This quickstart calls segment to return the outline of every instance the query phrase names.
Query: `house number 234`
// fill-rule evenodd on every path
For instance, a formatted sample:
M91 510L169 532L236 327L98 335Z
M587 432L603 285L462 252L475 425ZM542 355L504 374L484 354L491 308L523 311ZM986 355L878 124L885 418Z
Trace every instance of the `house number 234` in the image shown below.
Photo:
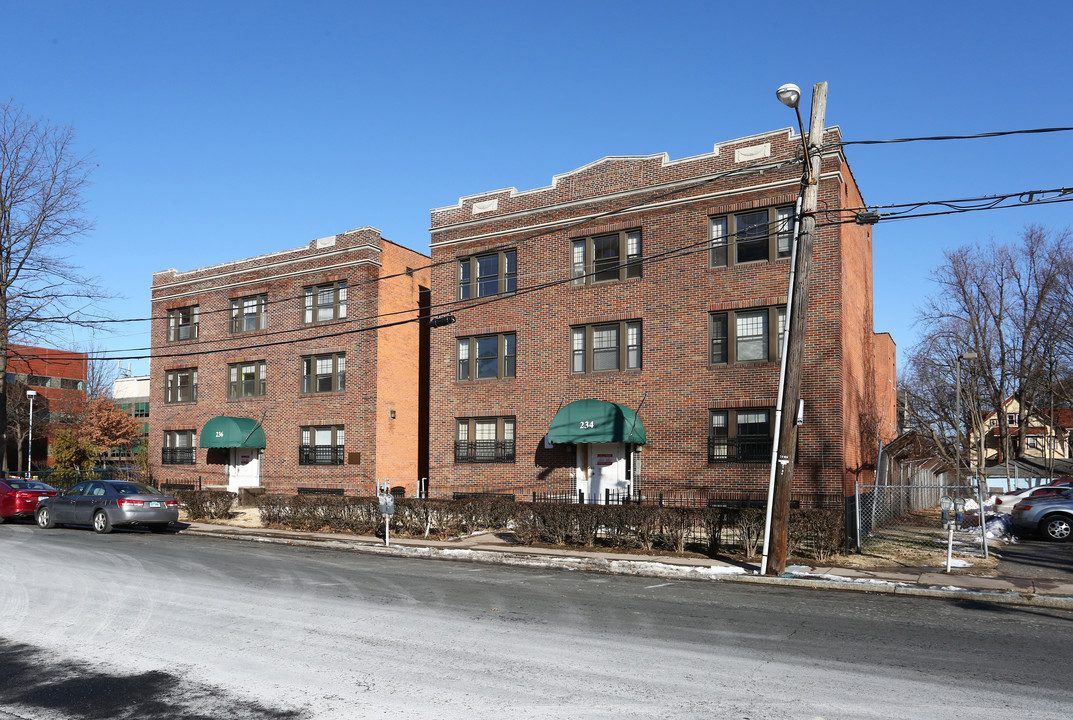
M579 429L594 429L594 421L588 420L590 421L586 421L582 420L584 421L579 421Z

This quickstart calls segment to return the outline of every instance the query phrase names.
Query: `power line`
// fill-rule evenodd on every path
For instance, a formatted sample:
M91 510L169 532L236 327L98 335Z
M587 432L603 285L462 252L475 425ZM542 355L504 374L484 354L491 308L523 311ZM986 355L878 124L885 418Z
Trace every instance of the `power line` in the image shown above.
M868 145L902 143L930 141L941 141L974 139L1029 134L1036 134L1073 131L1073 127L1055 127L1053 128L1045 128L990 132L966 135L950 135L930 136L876 140L841 141L838 146L859 145Z

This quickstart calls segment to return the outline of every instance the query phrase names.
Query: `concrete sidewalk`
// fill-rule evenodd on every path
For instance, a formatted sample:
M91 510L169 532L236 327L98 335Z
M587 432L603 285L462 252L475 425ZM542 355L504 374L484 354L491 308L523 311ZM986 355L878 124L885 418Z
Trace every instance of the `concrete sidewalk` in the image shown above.
M370 536L290 531L192 522L180 534L207 536L248 541L314 546L401 557L413 557L632 575L663 578L737 582L917 596L1066 609L1073 609L1073 582L1052 580L976 575L964 573L948 574L936 568L881 569L865 570L845 568L792 566L780 577L759 575L759 565L737 565L710 559L626 553L607 553L574 548L542 548L518 545L493 532L450 541L392 537L390 546L385 546L382 539Z

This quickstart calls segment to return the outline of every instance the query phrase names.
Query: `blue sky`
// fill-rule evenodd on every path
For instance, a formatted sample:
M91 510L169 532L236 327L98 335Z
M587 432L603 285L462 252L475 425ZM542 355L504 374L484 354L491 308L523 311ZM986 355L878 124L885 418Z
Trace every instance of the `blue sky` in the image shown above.
M5 70L0 94L17 99L31 114L76 127L79 147L99 163L86 197L96 228L70 254L114 299L101 303L114 318L148 317L151 273L168 268L184 270L305 245L310 240L366 225L378 227L388 239L428 253L429 209L454 203L461 196L504 187L531 188L604 156L667 153L676 158L709 152L715 143L795 124L794 114L775 99L776 86L796 82L808 96L814 82L829 82L827 125L839 125L846 141L1073 125L1067 34L1073 12L1065 3L934 2L872 3L560 2L521 3L301 2L92 2L1 0L0 64ZM849 147L846 154L868 204L924 201L1070 186L1073 133L935 143ZM1028 222L1059 229L1073 225L1073 203L877 224L875 231L876 330L892 332L902 359L918 337L912 321L944 249L968 243L1012 240ZM92 341L100 348L118 351L148 346L148 322L126 324ZM57 348L89 341L83 333L54 337ZM148 371L148 361L133 361L134 374Z

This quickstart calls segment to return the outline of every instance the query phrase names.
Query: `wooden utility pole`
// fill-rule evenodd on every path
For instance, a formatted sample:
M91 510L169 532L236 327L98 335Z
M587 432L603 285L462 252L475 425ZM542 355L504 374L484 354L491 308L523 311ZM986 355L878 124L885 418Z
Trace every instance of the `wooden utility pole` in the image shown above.
M816 83L813 89L810 125L808 135L806 169L802 179L801 195L802 199L794 282L792 290L793 304L788 329L787 365L781 414L777 465L775 475L771 523L768 573L778 575L784 572L788 557L788 528L797 432L796 422L798 401L802 385L815 225L821 167L827 90L827 82Z

